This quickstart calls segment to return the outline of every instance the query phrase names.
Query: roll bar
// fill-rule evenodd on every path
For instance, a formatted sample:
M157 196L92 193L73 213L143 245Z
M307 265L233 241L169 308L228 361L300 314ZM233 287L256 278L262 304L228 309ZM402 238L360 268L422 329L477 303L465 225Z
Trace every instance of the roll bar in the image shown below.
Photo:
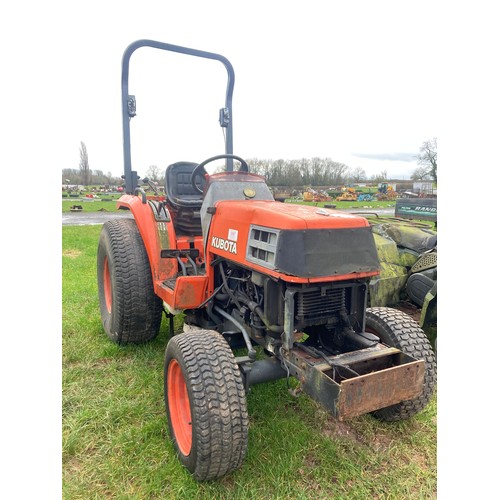
M122 62L122 113L125 189L127 194L134 194L138 184L137 172L132 170L131 157L130 128L130 119L136 115L136 105L135 96L129 94L128 82L129 78L129 64L131 56L136 50L142 47L148 47L180 53L192 56L220 61L226 68L228 75L228 79L226 91L225 106L219 112L219 120L220 126L226 128L225 141L225 154L233 154L232 109L232 97L235 77L233 67L227 58L218 54L150 40L144 39L135 41L127 47L123 55ZM226 171L233 171L233 159L226 159Z

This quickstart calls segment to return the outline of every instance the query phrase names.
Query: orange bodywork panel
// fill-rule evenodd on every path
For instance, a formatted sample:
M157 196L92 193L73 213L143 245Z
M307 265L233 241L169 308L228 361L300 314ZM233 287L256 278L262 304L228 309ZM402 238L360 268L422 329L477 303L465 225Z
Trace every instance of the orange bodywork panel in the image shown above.
M180 250L186 250L192 248L199 250L199 256L195 261L200 264L204 262L204 253L203 240L202 236L188 237L190 236L181 236L176 239L176 248Z
M298 230L319 229L340 229L347 228L368 227L369 223L365 218L332 210L316 207L271 201L221 201L216 203L218 224L226 223L233 225L236 221L240 227L247 229L251 224L265 226L278 229L294 229Z
M148 256L152 273L155 293L174 309L184 309L196 307L204 300L208 281L207 276L183 276L176 279L179 266L176 258L161 258L161 250L172 249L186 250L192 248L199 250L198 264L204 260L202 236L176 238L175 230L169 213L167 219L163 220L155 215L154 210L149 203L143 203L140 197L129 195L123 195L117 202L117 206L128 209L132 212L145 246ZM176 284L173 289L165 284L169 281Z
M215 203L215 209L207 240L207 253L206 257L202 236L177 236L168 210L164 209L167 216L159 217L150 202L144 203L140 197L124 194L117 202L118 206L131 210L145 245L152 271L155 293L173 309L178 310L197 308L214 290L214 280L211 262L219 256L278 279L292 283L318 283L363 278L378 275L378 270L317 277L294 276L247 260L247 244L251 225L277 229L298 231L352 229L369 227L368 222L362 217L316 207L288 204L272 201L250 200L223 200ZM176 258L161 257L161 250L185 250L196 249L200 252L196 260L198 265L206 261L207 274L199 275L178 276L179 264ZM190 264L184 259L186 266Z
M129 195L123 195L117 202L117 206L128 208L132 213L141 235L148 255L154 282L158 280L162 281L174 277L177 273L178 269L178 265L175 259L160 259L161 249L176 248L175 233L170 217L168 221L157 220L150 204L148 203L143 203L140 197Z
M206 275L201 275L195 276L190 275L186 276L178 276L171 286L162 281L155 282L155 293L161 297L172 309L180 310L196 308L205 300L209 279ZM184 250L194 248L199 251L199 257L195 260L197 264L201 264L204 260L203 241L201 236L191 237L182 236L177 239L177 249Z
M215 204L216 210L209 234L207 249L212 254L210 261L217 256L221 256L245 266L282 280L294 283L313 283L344 280L368 277L379 274L379 270L308 278L285 274L247 261L246 252L250 225L262 226L269 228L303 231L322 229L327 230L352 229L369 227L369 223L365 218L332 210L315 207L270 201L220 201Z
M158 283L158 290L155 290L158 295L162 297L167 304L173 309L178 310L190 309L197 308L205 300L208 282L208 278L204 275L199 276L179 276L171 288L163 283Z

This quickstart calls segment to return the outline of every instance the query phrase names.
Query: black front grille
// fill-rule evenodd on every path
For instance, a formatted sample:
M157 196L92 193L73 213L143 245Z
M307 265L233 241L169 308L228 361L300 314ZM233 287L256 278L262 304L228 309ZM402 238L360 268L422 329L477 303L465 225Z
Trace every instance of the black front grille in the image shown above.
M302 292L298 292L295 297L295 317L297 321L304 325L312 325L330 318L345 307L345 288L329 288L327 289L319 289L307 290Z

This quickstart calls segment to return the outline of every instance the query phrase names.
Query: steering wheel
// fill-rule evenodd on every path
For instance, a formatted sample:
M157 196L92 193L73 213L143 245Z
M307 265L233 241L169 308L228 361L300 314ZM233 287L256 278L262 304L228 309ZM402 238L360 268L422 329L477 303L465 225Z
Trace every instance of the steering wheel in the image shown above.
M231 154L221 154L207 159L201 163L196 166L192 173L191 178L191 182L194 189L199 193L203 193L203 190L196 182L197 177L201 177L203 178L205 174L207 174L205 167L207 164L218 159L228 159L230 158L235 159L240 162L240 167L239 171L244 172L249 172L249 167L246 161L238 156Z

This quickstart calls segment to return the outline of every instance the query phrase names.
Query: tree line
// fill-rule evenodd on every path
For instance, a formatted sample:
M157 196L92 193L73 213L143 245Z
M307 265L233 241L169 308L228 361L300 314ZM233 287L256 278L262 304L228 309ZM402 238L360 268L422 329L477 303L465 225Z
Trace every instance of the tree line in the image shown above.
M307 186L339 186L364 182L378 183L389 179L386 169L368 178L364 169L360 167L352 169L343 163L337 162L329 158L322 158L316 157L307 159L293 160L271 160L253 159L247 160L251 171L264 176L270 186L292 187ZM437 183L437 137L423 142L419 149L419 154L415 156L418 166L411 175L411 180L416 181L431 180Z
M98 185L104 185L119 186L125 183L121 177L114 175L110 172L105 173L101 170L91 170L85 175L78 169L64 168L66 169L62 169L62 185L81 185L85 186Z
M347 165L328 158L313 157L292 160L278 159L263 159L253 158L246 160L251 171L264 177L270 186L290 187L309 186L339 186L364 182L376 183L388 180L387 171L383 171L368 178L364 169L357 167L352 169ZM113 176L110 171L106 174L101 170L90 170L86 145L81 141L79 169L62 169L63 184L78 184L89 185L93 184L106 185L120 185L124 183L121 177ZM430 179L437 183L437 138L423 142L416 158L418 166L412 174L411 179L417 181ZM146 177L160 185L164 183L165 170L151 164L141 178Z

